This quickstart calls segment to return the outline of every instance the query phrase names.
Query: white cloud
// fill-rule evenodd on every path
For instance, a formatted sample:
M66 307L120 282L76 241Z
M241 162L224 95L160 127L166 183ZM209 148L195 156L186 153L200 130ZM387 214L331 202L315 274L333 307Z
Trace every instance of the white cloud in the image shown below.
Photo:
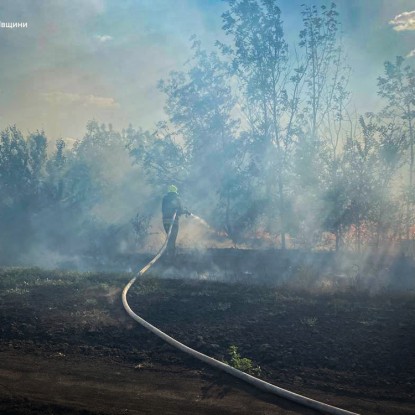
M406 55L406 58L410 58L415 57L415 49L414 49Z
M59 91L52 91L41 94L45 100L51 104L56 105L68 105L73 104L82 106L87 107L95 107L107 109L110 108L118 108L119 104L115 100L114 98L108 97L101 97L93 95L85 95L70 93Z
M113 39L113 37L108 35L96 35L95 37L99 42L104 43Z
M397 31L414 30L415 30L415 10L408 12L404 12L394 17L389 23L390 24L394 26L393 29Z

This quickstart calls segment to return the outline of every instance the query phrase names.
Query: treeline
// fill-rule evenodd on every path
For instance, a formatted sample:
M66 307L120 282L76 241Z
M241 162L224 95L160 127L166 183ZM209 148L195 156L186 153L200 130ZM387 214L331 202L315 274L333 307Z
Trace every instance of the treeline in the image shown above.
M54 150L47 151L48 142L43 132L36 132L25 139L15 126L1 131L0 152L0 255L2 259L29 252L40 245L57 252L103 254L130 248L144 242L151 227L151 218L159 214L159 204L167 184L177 184L189 208L225 234L236 244L266 240L280 248L300 247L310 249L318 247L360 249L366 246L382 246L385 242L414 239L414 161L415 71L400 57L385 63L383 73L377 80L378 94L385 107L378 113L357 114L351 110L352 95L347 83L354 72L349 68L340 33L340 23L335 4L319 7L303 6L301 10L303 26L299 32L297 47L289 47L285 39L280 9L274 0L230 0L228 10L222 16L227 42L217 42L213 51L205 51L196 37L192 39L192 56L185 71L173 73L157 85L166 97L165 109L166 117L152 132L130 127L120 133L91 121L84 137L70 149L59 139Z
M109 126L99 125L94 121L88 123L85 136L68 149L63 139L57 141L54 149L48 149L48 141L43 131L38 131L25 138L15 126L7 128L0 133L0 259L3 263L15 263L17 259L29 262L34 257L38 263L55 263L80 254L91 257L107 256L142 245L149 228L150 216L143 211L150 211L154 202L148 194L148 190L141 177L140 169L132 164L126 146L129 134L116 132Z

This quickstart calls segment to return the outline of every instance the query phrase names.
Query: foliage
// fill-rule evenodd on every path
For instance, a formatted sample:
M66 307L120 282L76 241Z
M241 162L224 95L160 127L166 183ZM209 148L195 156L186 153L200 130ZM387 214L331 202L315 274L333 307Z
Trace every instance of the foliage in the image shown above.
M340 25L336 6L333 2L330 6L302 6L303 27L299 36L299 44L302 55L304 71L302 90L302 105L298 117L302 125L296 148L294 161L295 181L294 187L296 192L301 193L301 197L295 204L299 224L296 234L297 238L303 241L304 247L311 248L321 236L321 231L328 228L336 235L336 244L338 248L339 234L343 226L342 219L344 215L345 182L342 177L342 141L345 135L344 124L349 94L347 88L349 72L340 35Z
M261 370L259 366L254 366L254 365L251 359L245 357L241 357L238 351L238 347L234 345L231 345L228 350L228 353L230 357L230 365L235 368L239 370L255 376L259 376L261 374Z
M378 78L378 94L387 101L381 116L391 119L393 123L399 123L405 134L407 151L405 153L408 175L408 180L403 192L406 208L405 217L406 238L410 239L410 229L414 222L415 218L415 146L415 98L415 70L410 66L405 64L405 59L399 55L394 62L386 61L384 67L384 76Z
M138 246L143 246L147 236L148 236L151 226L150 222L151 216L139 212L132 218L131 223L135 236L136 242Z
M20 258L29 258L33 255L37 261L49 261L48 256L59 258L59 255L72 255L111 256L120 251L125 243L131 243L133 230L130 222L136 211L137 201L143 197L141 192L146 189L135 176L137 168L132 166L126 143L125 137L113 130L111 126L99 125L92 120L87 126L84 138L76 143L73 148L67 148L63 140L57 140L55 150L48 155L47 148L48 140L43 132L30 133L26 139L15 126L4 129L0 135L0 189L2 196L0 203L0 228L2 232L0 240L0 258L4 264L17 264ZM140 237L144 242L146 234L141 231ZM130 206L122 199L128 199Z
M290 73L288 46L285 40L280 10L274 1L264 1L246 0L246 1L229 1L230 8L223 15L225 33L231 37L230 45L219 44L223 53L231 60L232 72L241 87L239 97L240 105L247 122L247 131L243 136L247 141L247 155L249 159L250 174L256 186L255 199L260 201L262 209L251 210L251 221L255 221L264 215L268 218L263 224L267 230L281 235L282 247L285 248L285 239L289 214L289 206L287 186L290 172L291 156L296 133L296 116L299 100L299 87L303 73L303 68L296 68ZM275 218L275 211L279 213Z

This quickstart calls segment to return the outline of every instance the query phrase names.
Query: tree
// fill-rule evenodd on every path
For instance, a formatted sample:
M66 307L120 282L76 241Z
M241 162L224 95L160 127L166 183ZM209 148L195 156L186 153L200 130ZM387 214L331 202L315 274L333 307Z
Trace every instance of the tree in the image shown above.
M346 133L344 123L349 95L347 88L349 73L349 69L346 64L340 36L340 26L336 6L333 2L329 7L324 5L320 7L302 5L303 28L300 32L300 40L299 44L302 55L304 70L301 99L301 131L296 148L295 161L296 183L296 192L300 197L296 204L296 211L299 221L303 223L308 234L316 236L310 240L315 243L321 230L330 230L335 234L337 250L338 249L342 231L342 208L347 199L341 190L345 185L342 170L343 161L341 151Z
M299 46L304 49L305 55L305 84L307 92L307 98L305 110L308 116L309 130L311 134L311 141L318 141L318 130L325 118L332 110L332 104L335 97L336 91L341 85L339 81L343 75L342 72L342 53L338 38L339 23L337 18L338 14L335 3L332 3L328 9L325 5L321 6L320 10L315 6L307 6L303 5L302 15L304 28L300 31L300 41Z
M284 35L280 10L274 0L230 0L229 10L223 14L224 29L226 34L231 37L230 45L220 44L223 53L231 60L233 73L241 86L241 107L245 115L249 130L250 144L250 162L254 165L263 188L263 199L268 201L268 209L276 209L279 220L278 229L281 235L281 246L285 250L287 227L287 185L290 166L290 157L295 137L295 116L297 112L299 99L299 87L303 70L299 68L292 73L289 66L288 48Z
M3 258L16 257L29 246L34 237L32 219L39 211L43 202L42 196L44 177L44 170L46 159L46 138L43 132L37 132L29 136L27 141L15 125L7 128L0 133L0 192L2 196L0 203L0 227L1 231L0 254Z
M183 184L188 174L187 159L182 147L177 142L177 132L171 130L166 122L158 122L154 133L140 129L136 130L131 127L125 131L127 143L127 147L130 155L133 159L133 163L141 167L144 171L146 175L146 180L161 192L163 192L167 185L172 183Z
M408 65L405 65L405 58L398 56L394 63L387 61L384 65L385 72L383 77L378 77L378 94L387 101L387 103L382 114L385 117L393 120L397 119L400 120L405 128L409 151L408 172L408 189L406 193L407 208L406 217L407 222L406 231L406 238L409 239L414 235L410 235L410 228L414 222L414 216L415 190L414 186L415 172L414 148L415 142L415 133L414 129L415 115L415 70Z
M56 150L46 163L47 179L46 192L46 196L48 203L54 203L63 199L63 170L67 159L65 155L65 141L59 138L56 142Z
M28 140L29 166L30 171L32 179L31 182L32 191L33 191L37 194L41 194L43 190L42 188L44 180L45 173L45 169L47 158L47 139L45 135L44 131L37 132L30 134Z
M7 128L1 132L0 139L0 185L3 205L13 206L18 203L21 198L27 196L30 191L31 174L29 162L29 153L27 144L21 132L14 126Z
M182 137L187 175L183 182L185 187L191 190L192 206L196 207L212 223L226 231L233 240L237 241L245 229L251 224L249 220L243 219L249 209L249 203L247 197L248 182L243 181L245 165L244 160L245 149L243 143L237 138L238 120L233 117L232 113L235 103L230 84L228 65L219 59L216 52L209 53L201 48L200 42L193 38L193 57L188 63L189 68L187 72L173 72L167 81L160 81L159 88L168 96L165 109L176 137Z
M42 244L47 248L66 254L75 254L108 256L111 251L116 254L118 249L126 243L130 243L132 238L128 238L127 227L133 232L130 220L136 212L139 201L145 200L147 191L140 176L136 176L137 168L132 166L125 136L113 130L111 125L105 126L92 121L87 124L85 136L71 148L67 149L63 140L57 140L56 149L47 162L47 177L44 195L47 201L36 221L37 231Z
M368 122L365 128L373 131L377 141L377 168L375 173L377 178L375 198L372 202L372 215L371 219L374 226L373 233L375 246L379 247L380 243L384 240L396 239L402 235L402 222L401 217L403 212L399 196L399 192L396 188L398 173L405 161L404 156L407 149L407 140L402 126L393 122L385 122L379 117L372 114L367 114Z
M351 224L348 217L347 212L350 203L349 186L349 182L347 174L344 168L344 160L338 158L335 163L337 164L331 166L331 171L327 181L322 183L322 207L320 212L321 222L321 229L333 233L335 237L335 250L339 251L343 239L343 235L346 230Z
M337 182L330 181L325 194L326 218L325 225L335 233L337 250L342 236L348 232L356 243L358 252L360 252L364 243L371 243L378 247L382 239L392 237L398 218L396 206L395 195L393 191L394 177L401 164L401 158L403 151L404 137L401 130L392 124L383 124L380 119L373 114L369 113L365 117L361 116L356 127L351 128L346 141L337 173Z

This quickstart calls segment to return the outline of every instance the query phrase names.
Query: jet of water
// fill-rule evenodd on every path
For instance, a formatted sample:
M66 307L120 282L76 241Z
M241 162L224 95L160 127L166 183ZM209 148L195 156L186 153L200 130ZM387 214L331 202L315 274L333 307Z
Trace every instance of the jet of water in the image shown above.
M207 228L213 236L213 234L216 238L220 238L221 240L224 238L230 240L229 236L228 236L223 232L219 232L213 228L203 219L196 215L192 213L189 216L196 220L199 224Z
M198 216L192 213L190 216L194 219L199 223L207 228L212 231L213 231L212 227L204 220Z

